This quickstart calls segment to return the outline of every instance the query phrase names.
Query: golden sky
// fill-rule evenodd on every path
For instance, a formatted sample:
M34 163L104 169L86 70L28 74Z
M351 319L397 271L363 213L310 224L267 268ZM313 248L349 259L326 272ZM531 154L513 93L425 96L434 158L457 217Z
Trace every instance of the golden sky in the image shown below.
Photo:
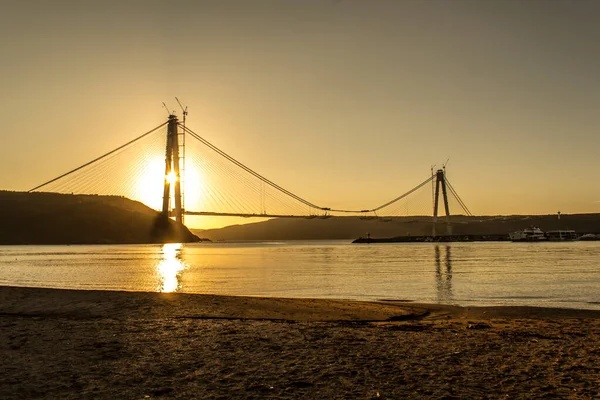
M335 208L361 208L379 205L419 184L428 176L431 165L450 159L447 175L473 214L527 214L600 212L600 186L596 174L600 169L600 1L423 1L347 0L81 1L3 0L0 20L2 145L0 149L0 189L27 190L111 150L167 120L162 101L176 110L175 95L189 107L188 126L217 146L275 182L317 204Z

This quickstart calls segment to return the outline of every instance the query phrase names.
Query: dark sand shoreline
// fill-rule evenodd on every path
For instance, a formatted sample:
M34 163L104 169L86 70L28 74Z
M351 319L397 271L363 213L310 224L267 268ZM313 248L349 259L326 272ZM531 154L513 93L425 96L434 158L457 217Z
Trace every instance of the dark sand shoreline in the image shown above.
M600 394L600 311L525 307L465 307L399 302L370 303L350 301L70 290L0 287L0 399L42 398L98 398L103 399L184 398L220 399L239 398L305 399L434 398L598 398Z

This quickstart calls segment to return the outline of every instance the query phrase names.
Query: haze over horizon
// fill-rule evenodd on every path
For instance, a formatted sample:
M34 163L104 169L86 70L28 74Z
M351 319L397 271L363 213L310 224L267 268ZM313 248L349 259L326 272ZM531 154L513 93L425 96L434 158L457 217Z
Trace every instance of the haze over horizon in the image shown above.
M596 113L600 108L600 1L434 1L336 0L104 1L100 2L5 0L0 18L0 50L3 54L0 108L4 122L0 152L0 190L26 190L82 164L130 140L165 121L163 101L176 110L175 95L189 107L188 126L215 145L273 181L315 203L335 208L361 208L381 204L414 187L428 176L431 166L450 159L447 175L474 215L600 213L600 187L595 174L600 170L600 121ZM189 226L208 229L220 223L196 218Z

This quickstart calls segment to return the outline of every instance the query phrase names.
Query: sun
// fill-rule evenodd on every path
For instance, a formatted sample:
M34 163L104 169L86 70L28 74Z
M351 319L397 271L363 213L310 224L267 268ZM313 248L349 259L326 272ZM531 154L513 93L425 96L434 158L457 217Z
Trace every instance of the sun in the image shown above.
M170 184L173 185L178 179L176 174L174 173L176 172L171 171L165 176L165 180Z
M171 195L174 196L174 183L178 181L182 184L181 190L185 195L185 208L195 211L203 210L205 207L205 187L206 183L203 174L196 168L192 165L186 165L185 170L185 175L178 178L173 170L165 176L165 160L157 156L156 158L148 159L140 170L139 178L136 182L135 191L132 195L132 198L139 201L156 210L161 210L163 198L165 181L170 183Z

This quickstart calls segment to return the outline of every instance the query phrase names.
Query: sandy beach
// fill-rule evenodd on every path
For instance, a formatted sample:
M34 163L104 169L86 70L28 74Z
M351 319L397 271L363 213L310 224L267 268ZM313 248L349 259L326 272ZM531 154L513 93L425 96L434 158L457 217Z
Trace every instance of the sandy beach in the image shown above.
M65 290L0 287L0 398L95 399L193 398L206 399L278 399L527 398L591 399L600 397L600 311L507 307L464 308L451 306L388 302L376 303L305 299L286 299L200 295Z

